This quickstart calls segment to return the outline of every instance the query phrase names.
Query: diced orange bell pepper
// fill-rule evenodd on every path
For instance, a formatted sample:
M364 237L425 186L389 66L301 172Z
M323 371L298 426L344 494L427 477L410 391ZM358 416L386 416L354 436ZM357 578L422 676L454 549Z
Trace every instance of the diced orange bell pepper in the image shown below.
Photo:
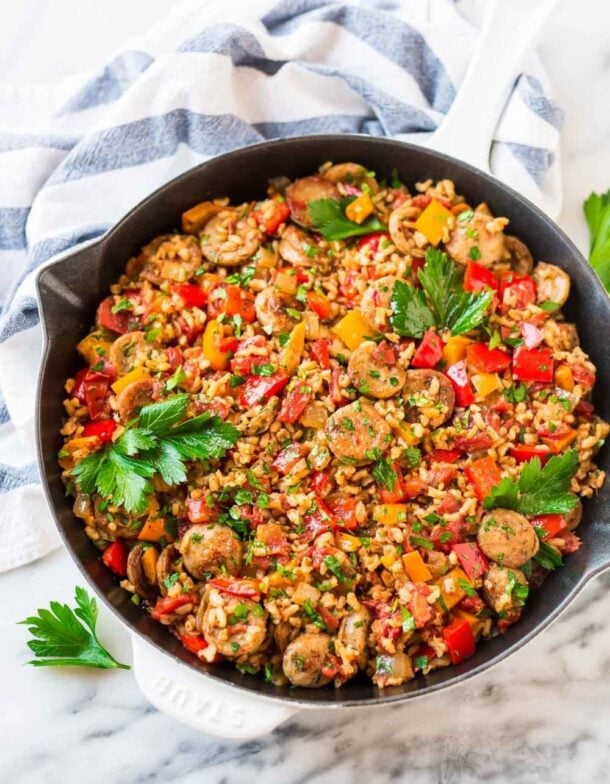
M463 469L468 479L473 486L476 495L479 501L483 501L490 492L492 488L498 484L502 478L501 471L495 459L491 456L487 456L474 461Z
M165 522L162 518L148 518L144 524L138 535L139 540L144 541L157 542L166 535Z
M462 569L456 567L440 578L436 582L440 590L441 597L446 608L450 610L459 603L466 594L466 592L462 586L465 584L471 587L471 583Z
M89 365L94 365L107 355L111 342L102 337L100 332L93 332L88 335L79 342L77 346L77 350Z
M222 330L221 326L217 320L212 320L207 323L203 337L203 350L204 356L210 363L211 367L215 370L222 370L226 367L229 357L229 353L221 351L219 347L222 336Z
M212 217L222 210L223 206L211 201L205 201L198 204L186 211L182 215L182 228L185 233L194 234L198 233Z
M482 373L471 376L471 381L480 398L484 398L493 392L501 388L502 384L498 375L494 373Z
M142 366L138 366L120 378L111 385L115 394L119 394L124 389L132 383L144 379L149 378L149 374Z
M355 350L364 340L369 339L376 336L377 332L371 328L364 318L359 309L352 309L331 329L351 350Z
M356 552L361 546L361 541L359 537L343 532L336 533L336 541L339 548L345 552Z
M571 368L565 364L560 364L556 369L554 373L554 380L557 386L558 386L565 391L572 392L575 385L574 379Z
M553 453L560 453L577 438L578 432L572 428L566 428L564 431L540 435L541 440L546 444Z
M293 373L298 368L304 348L306 327L305 322L301 321L291 331L289 338L280 355L280 366L289 373Z
M363 192L353 201L346 207L346 215L348 219L359 224L363 223L366 218L373 212L374 206L370 194L367 192Z
M443 358L448 366L465 359L468 346L473 343L473 340L462 336L451 336L443 348Z
M422 233L432 245L436 246L441 241L443 234L443 230L449 219L453 217L452 213L437 200L432 199L428 206L425 208L415 223L416 230Z
M297 275L292 271L287 271L279 270L275 279L275 285L279 290L288 294L295 294L298 287Z
M158 557L158 550L154 547L148 547L141 556L141 564L146 577L151 584L156 585L157 583L157 578L156 569Z
M387 526L393 526L406 521L407 513L407 505L398 503L399 504L388 504L376 505L373 509L373 516L376 521Z
M393 426L392 429L395 435L400 438L409 446L415 446L421 439L416 436L412 424L404 422L400 422Z
M407 553L402 556L403 565L407 574L412 582L426 582L432 579L432 575L428 567L424 562L420 553L417 549Z

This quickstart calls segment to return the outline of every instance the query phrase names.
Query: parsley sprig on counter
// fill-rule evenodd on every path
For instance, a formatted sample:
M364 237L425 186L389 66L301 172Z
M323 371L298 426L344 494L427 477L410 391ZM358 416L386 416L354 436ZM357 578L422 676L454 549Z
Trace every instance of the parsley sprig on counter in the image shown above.
M518 481L507 477L494 487L482 503L486 509L500 508L510 509L529 516L547 514L564 514L570 512L578 502L578 497L569 491L572 478L578 466L578 456L574 449L563 454L554 456L543 466L537 456L523 465Z
M355 199L351 197L343 199L324 199L314 200L309 203L309 215L315 227L325 239L333 241L342 240L352 237L365 235L377 231L384 231L388 229L373 215L360 224L350 220L345 213L345 208Z
M418 273L421 289L399 280L394 285L391 300L392 315L391 322L394 329L400 336L421 338L428 328L449 329L453 335L459 335L469 331L480 325L491 302L493 293L489 291L482 293L470 293L463 290L458 266L448 258L446 254L435 248L429 248L426 253L426 264Z
M129 665L119 663L100 643L96 634L96 627L98 611L96 601L81 587L76 586L75 591L75 599L77 606L74 610L67 605L54 601L50 602L50 609L39 609L37 615L31 616L20 622L27 627L33 638L26 643L36 658L28 662L34 666L84 666L105 669L130 669Z
M601 279L606 289L610 291L610 189L604 194L591 193L584 204L584 210L590 233L590 263Z
M178 394L164 401L143 407L137 420L118 439L86 457L72 469L72 476L76 478L80 490L87 494L97 492L117 505L124 505L128 512L143 513L153 490L151 479L156 473L170 486L186 481L185 460L204 460L222 457L239 439L239 430L208 412L184 421L188 405L188 395Z

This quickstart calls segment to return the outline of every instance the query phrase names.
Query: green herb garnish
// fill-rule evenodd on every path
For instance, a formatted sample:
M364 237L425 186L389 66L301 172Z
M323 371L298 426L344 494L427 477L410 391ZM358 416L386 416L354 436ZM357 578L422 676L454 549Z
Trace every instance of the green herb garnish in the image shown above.
M364 235L376 231L385 231L386 227L374 216L359 224L348 219L345 213L345 208L354 200L353 197L339 200L333 199L324 199L314 200L309 203L309 215L315 227L325 239L333 241L343 240L352 237Z

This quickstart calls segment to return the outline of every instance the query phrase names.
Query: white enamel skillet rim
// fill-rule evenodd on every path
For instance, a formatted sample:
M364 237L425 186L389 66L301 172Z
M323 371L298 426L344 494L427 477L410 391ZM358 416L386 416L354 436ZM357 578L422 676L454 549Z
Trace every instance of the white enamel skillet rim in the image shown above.
M495 213L510 217L512 231L526 242L535 258L550 259L572 275L572 294L565 311L568 319L578 321L578 313L588 315L578 323L583 345L599 369L595 404L601 416L610 419L610 346L599 341L599 324L610 324L610 302L599 280L568 238L539 210L515 192L472 167L433 151L386 139L351 135L347 136L317 136L264 143L222 155L180 176L151 195L97 242L44 268L37 281L45 338L44 355L38 390L37 425L40 470L49 504L65 544L93 590L132 631L135 676L143 692L154 705L186 723L217 736L244 739L265 734L300 709L327 707L369 706L408 700L458 683L486 669L519 648L553 620L592 576L605 567L610 559L610 544L606 537L610 492L610 482L595 499L587 502L580 530L584 545L534 593L521 620L504 635L480 644L474 656L460 665L441 669L396 688L380 691L363 677L354 679L340 689L295 689L265 684L261 678L240 673L232 664L202 665L169 632L132 603L102 562L65 496L56 457L62 417L63 383L78 368L75 345L93 323L96 306L122 271L127 259L154 236L174 229L184 208L212 196L229 195L234 202L263 197L268 177L284 174L292 178L310 173L326 160L360 162L384 177L396 166L403 181L409 184L427 177L453 179L470 204L487 199ZM610 468L607 449L602 451L599 462L604 471Z

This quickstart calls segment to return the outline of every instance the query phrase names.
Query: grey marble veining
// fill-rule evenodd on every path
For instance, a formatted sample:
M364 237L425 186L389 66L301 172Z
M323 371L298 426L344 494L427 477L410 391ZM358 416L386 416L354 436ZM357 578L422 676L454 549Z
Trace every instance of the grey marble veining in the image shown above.
M0 577L0 695L0 782L15 784L201 784L384 784L391 781L414 784L602 784L610 780L610 573L600 576L585 588L570 608L551 627L507 661L463 685L402 706L334 712L312 711L298 715L266 738L246 743L221 742L189 729L151 708L140 694L131 673L24 668L26 631L15 623L53 598L71 601L74 585L83 581L66 553L58 552L40 562ZM585 250L587 239L580 205L591 189L604 190L610 186L610 38L610 6L603 0L567 0L545 32L541 49L555 87L555 96L567 113L563 137L564 209L560 223ZM119 659L130 660L130 644L126 632L106 611L101 611L100 634Z

